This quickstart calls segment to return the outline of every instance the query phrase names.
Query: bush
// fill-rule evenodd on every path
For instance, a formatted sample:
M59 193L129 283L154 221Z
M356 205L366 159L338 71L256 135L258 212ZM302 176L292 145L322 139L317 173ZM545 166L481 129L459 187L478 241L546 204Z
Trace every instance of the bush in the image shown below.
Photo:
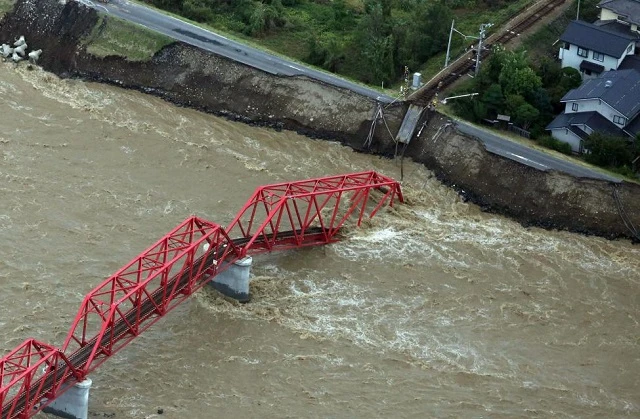
M626 165L624 166L610 169L614 172L626 177L631 178L636 178L639 176L632 169L632 168Z
M546 135L537 139L538 143L543 146L562 153L568 155L572 154L571 146L567 143L558 140L550 136Z

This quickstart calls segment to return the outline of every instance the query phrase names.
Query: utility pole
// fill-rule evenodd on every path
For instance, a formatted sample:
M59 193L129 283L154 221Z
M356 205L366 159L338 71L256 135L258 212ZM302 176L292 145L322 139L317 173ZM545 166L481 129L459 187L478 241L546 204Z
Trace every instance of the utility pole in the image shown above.
M578 0L577 3L577 9L576 20L579 20L580 6L580 0Z
M450 32L447 49L445 63L445 68L447 67L450 59L450 50L452 38L452 36L454 29L454 24L455 20L452 20L452 22Z
M452 20L447 50L444 69L445 68L449 65L450 57L450 49L452 40L452 36L453 32L455 32L462 36L465 40L465 41L470 38L473 39L478 39L478 37L467 35L455 29L454 24L455 20Z
M487 24L482 24L480 25L480 29L478 47L476 55L475 77L476 76L478 76L479 71L481 62L482 44L486 33L486 29L487 29L493 25L489 23Z

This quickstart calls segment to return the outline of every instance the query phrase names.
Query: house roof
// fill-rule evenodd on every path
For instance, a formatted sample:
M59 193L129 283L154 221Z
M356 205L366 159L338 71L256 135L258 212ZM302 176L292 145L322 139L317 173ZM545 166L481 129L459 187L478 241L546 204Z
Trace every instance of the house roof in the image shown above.
M632 55L627 55L618 67L618 70L634 69L640 72L640 56Z
M546 130L561 129L567 128L582 138L586 135L586 133L580 134L579 131L583 131L575 126L580 125L585 125L596 131L619 136L623 136L624 134L620 128L597 112L595 111L590 111L590 112L564 113L557 116L551 123L547 125Z
M640 33L632 32L629 25L619 22L616 20L595 20L594 25L601 27L611 32L634 37L636 40L640 40Z
M638 136L640 133L640 114L633 119L625 128L625 131L629 133L633 136Z
M607 71L601 74L596 78L586 80L577 88L569 91L561 100L561 102L573 101L589 99L600 99L628 118L633 118L640 110L640 72L634 69L629 70Z
M584 140L584 139L588 138L589 134L581 129L575 126L572 126L568 127L569 130L579 137Z
M631 23L640 24L640 0L602 0L597 7L607 9L612 11L625 18L625 20Z
M612 31L606 28L591 23L575 20L569 23L559 40L566 42L613 57L621 57L626 50L630 42L636 40L636 37L630 34L628 35Z

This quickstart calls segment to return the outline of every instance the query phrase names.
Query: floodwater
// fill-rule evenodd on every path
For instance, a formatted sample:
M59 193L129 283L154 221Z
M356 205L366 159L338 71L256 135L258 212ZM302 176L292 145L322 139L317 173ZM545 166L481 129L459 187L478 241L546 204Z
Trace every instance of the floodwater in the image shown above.
M428 170L410 163L404 165L406 204L382 213L361 228L348 231L347 239L332 246L260 256L254 259L251 304L234 304L209 290L201 291L94 372L90 408L93 416L126 418L301 417L361 418L558 417L640 417L640 248L629 243L528 228L499 216L482 213L435 180ZM397 178L400 169L395 162L355 153L337 144L248 126L175 106L153 97L108 86L59 79L44 72L2 62L0 74L0 350L8 351L30 336L60 346L85 294L192 213L226 226L257 185L372 169Z

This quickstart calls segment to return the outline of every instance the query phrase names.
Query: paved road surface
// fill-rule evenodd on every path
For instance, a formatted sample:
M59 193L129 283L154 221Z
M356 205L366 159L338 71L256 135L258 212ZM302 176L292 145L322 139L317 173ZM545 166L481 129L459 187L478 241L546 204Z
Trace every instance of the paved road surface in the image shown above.
M149 8L124 0L112 0L108 3L100 3L89 0L81 0L79 1L102 12L106 11L115 16L141 25L175 39L273 74L288 76L306 76L338 87L345 88L384 103L393 102L394 98L372 89L317 70L312 69L235 41Z
M484 143L487 150L493 153L522 163L541 170L558 170L579 177L602 179L614 182L621 182L620 178L613 177L577 164L560 159L518 143L504 139L495 134L476 127L463 121L456 120L456 126L458 130L465 134L478 138Z
M96 3L89 0L80 0L81 2L99 10L141 25L175 39L273 74L288 76L306 76L339 87L344 88L377 100L383 103L391 103L394 98L360 85L323 72L318 71L240 43L146 7L124 0L110 0L110 4ZM457 125L461 132L478 138L483 141L488 151L511 159L541 170L559 170L575 176L602 179L617 182L622 180L557 158L508 140L458 120Z

